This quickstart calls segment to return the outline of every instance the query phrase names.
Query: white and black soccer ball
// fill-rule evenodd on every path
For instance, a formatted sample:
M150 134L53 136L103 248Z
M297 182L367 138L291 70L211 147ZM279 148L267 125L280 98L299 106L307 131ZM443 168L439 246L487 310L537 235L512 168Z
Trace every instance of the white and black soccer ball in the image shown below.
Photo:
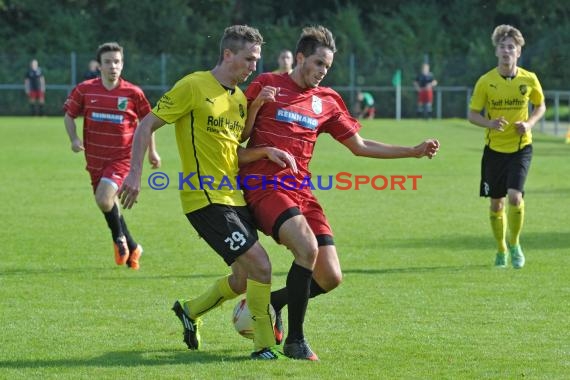
M253 339L254 335L253 322L251 314L246 302L245 298L238 302L234 308L232 317L232 321L235 329L238 333L244 337L249 339ZM276 315L275 311L271 305L269 304L272 323L275 324Z

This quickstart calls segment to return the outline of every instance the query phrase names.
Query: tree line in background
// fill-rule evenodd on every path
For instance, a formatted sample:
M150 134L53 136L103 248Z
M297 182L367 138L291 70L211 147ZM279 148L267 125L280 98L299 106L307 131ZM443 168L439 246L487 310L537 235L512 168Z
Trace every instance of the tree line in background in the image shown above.
M181 73L213 67L218 57L218 42L224 28L232 24L247 24L259 28L266 41L263 51L265 69L272 69L279 51L284 48L294 49L297 38L303 26L321 23L331 29L335 35L338 49L333 67L326 81L327 85L345 85L352 80L363 86L389 86L393 73L399 69L403 74L403 85L411 85L421 63L428 59L441 86L472 86L477 78L497 63L490 38L493 28L505 22L520 28L527 42L520 65L537 73L545 89L566 89L570 79L570 65L566 64L570 50L570 9L565 2L525 0L384 0L378 3L367 0L287 0L165 0L158 2L151 0L0 0L0 53L3 61L12 56L48 56L73 52L92 54L101 42L117 41L124 46L127 55L158 57L163 53L185 57L180 69ZM21 74L0 69L0 83L22 83L27 62L21 62ZM147 81L153 73L138 67L140 78L129 76L135 82ZM349 59L356 56L355 64L358 68L358 78L350 78ZM1 62L1 66L10 66L9 62Z

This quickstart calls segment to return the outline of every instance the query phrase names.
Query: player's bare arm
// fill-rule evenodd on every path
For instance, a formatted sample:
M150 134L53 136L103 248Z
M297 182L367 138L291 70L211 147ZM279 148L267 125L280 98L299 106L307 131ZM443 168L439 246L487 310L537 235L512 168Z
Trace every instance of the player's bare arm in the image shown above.
M246 122L244 130L242 133L241 140L242 142L247 140L251 134L256 117L259 110L266 102L275 101L275 97L280 90L280 88L273 87L269 86L264 86L257 96L255 100L254 100L248 104L248 110Z
M238 161L240 166L262 159L266 158L277 164L282 168L289 167L293 173L297 173L297 166L294 157L289 153L283 150L277 148L271 147L248 148L244 148L240 146L237 151L238 155Z
M129 172L118 192L118 196L124 209L131 209L136 202L141 187L142 165L144 160L144 156L147 148L151 142L153 132L166 123L152 113L148 113L143 119L137 128L133 139L131 163Z
M156 148L155 135L156 134L152 133L151 138L151 140L148 149L149 147L148 158L149 162L151 165L152 169L155 169L160 168L161 164L161 158L158 153Z
M75 120L67 112L64 117L64 124L71 143L71 148L73 152L77 152L84 151L85 149L82 141L77 134L77 130Z
M415 157L419 158L424 156L430 158L434 157L438 152L440 145L438 139L429 139L424 141L418 145L412 147L387 144L373 140L363 139L358 133L347 139L342 141L342 144L346 146L351 152L357 156L386 159Z

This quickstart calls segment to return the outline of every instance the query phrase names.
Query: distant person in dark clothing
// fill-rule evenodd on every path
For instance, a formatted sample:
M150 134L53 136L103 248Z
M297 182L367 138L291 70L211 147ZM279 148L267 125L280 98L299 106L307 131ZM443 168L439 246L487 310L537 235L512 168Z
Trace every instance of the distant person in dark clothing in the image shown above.
M430 118L432 113L433 93L433 87L437 86L437 81L434 77L430 70L429 64L425 63L421 66L421 71L416 78L414 82L414 86L418 92L417 113L419 117Z
M45 79L42 71L36 59L32 59L30 63L29 68L26 74L24 83L25 87L25 91L29 101L30 107L30 115L44 115L45 91Z
M88 70L84 73L83 78L83 80L93 79L99 77L100 75L99 65L97 61L95 60L91 60L88 65Z

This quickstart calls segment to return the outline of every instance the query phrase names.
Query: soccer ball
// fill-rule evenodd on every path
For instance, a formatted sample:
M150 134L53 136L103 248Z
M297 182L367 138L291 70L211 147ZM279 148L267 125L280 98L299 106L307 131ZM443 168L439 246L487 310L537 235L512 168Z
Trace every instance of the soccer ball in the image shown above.
M253 339L254 335L253 322L251 314L246 302L245 298L238 302L234 308L233 313L232 320L234 327L238 333L244 337L249 339ZM270 303L269 308L271 316L271 320L273 325L275 324L276 313Z

